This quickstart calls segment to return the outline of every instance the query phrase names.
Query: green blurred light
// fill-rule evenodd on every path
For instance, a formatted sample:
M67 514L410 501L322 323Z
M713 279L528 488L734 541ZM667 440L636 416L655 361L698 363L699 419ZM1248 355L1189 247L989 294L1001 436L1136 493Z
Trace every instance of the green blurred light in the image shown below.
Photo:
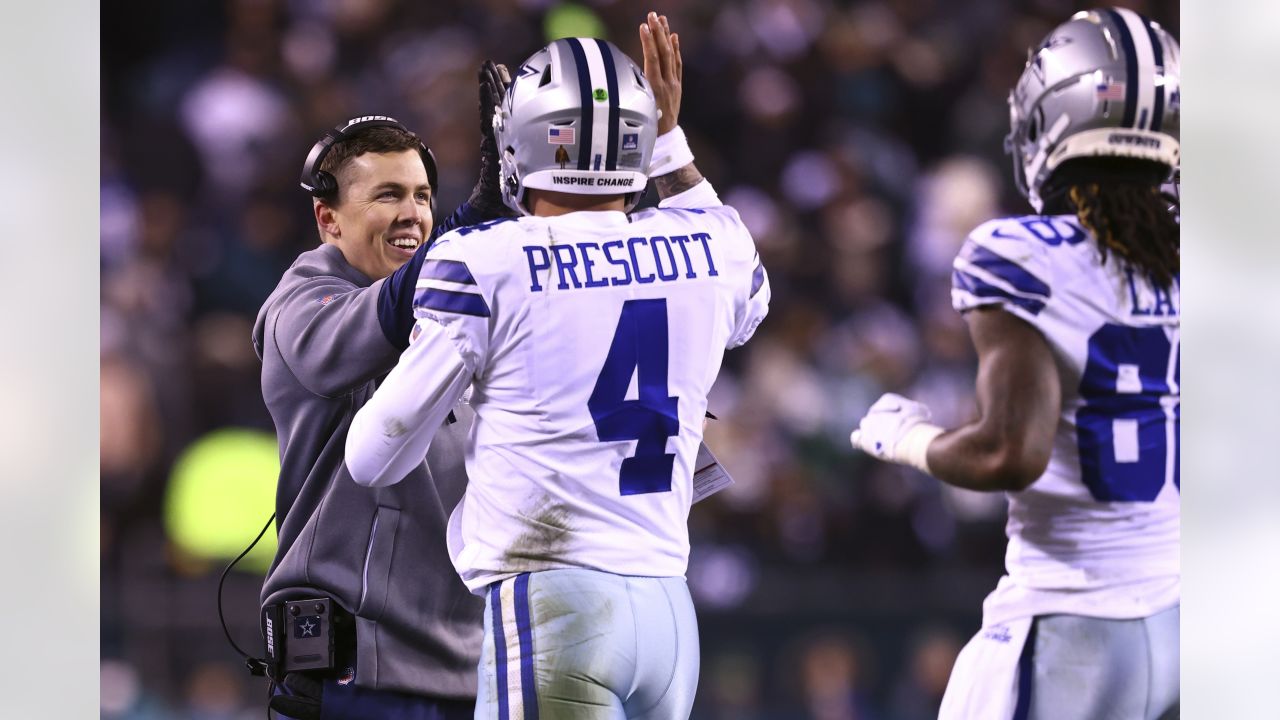
M273 509L279 468L278 447L274 436L260 431L241 429L220 429L204 436L186 448L176 461L169 482L165 504L165 527L170 539L190 555L207 560L230 560L244 550L262 528ZM277 546L274 525L236 567L264 573L269 567Z
M604 23L596 13L590 9L576 4L568 3L558 5L549 11L544 20L544 34L548 43L559 38L572 37L583 37L606 38L607 32Z

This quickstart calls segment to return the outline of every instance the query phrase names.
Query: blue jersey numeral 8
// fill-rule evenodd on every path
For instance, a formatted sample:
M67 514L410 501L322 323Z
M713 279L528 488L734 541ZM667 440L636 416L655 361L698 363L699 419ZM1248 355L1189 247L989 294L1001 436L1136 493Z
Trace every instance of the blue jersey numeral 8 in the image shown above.
M668 333L667 304L665 299L625 301L605 362L587 404L601 441L637 440L635 454L622 460L619 481L621 495L631 495L670 491L675 455L665 452L667 438L674 436L679 432L678 398L668 396ZM633 371L637 379L638 400L625 400Z
M1133 327L1107 323L1089 338L1087 363L1081 379L1080 394L1084 404L1075 416L1082 480L1098 501L1149 502L1155 500L1171 474L1175 487L1180 487L1178 457L1179 416L1178 397L1179 371L1178 346L1161 327Z

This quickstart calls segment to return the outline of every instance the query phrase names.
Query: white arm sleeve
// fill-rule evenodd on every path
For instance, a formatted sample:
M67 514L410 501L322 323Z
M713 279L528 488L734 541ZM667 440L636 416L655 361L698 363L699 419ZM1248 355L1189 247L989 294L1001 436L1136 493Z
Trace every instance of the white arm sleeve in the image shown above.
M711 183L704 178L701 182L689 189L660 201L659 208L665 208L693 209L720 206L722 203Z
M352 422L346 441L346 463L354 481L364 486L385 486L397 483L423 461L433 437L464 392L472 377L456 348L443 327L431 320L419 320L416 337L366 405L358 411Z

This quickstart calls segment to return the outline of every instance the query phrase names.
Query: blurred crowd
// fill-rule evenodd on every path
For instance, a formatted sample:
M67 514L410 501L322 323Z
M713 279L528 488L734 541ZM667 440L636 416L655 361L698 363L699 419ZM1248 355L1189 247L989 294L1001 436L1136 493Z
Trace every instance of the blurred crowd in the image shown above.
M553 36L603 35L639 59L636 29L648 8L667 14L685 52L682 121L702 171L751 228L773 283L771 314L747 347L730 353L712 396L707 440L737 482L690 513L694 549L689 575L703 630L703 678L694 717L712 719L912 720L933 717L955 654L978 624L981 598L1002 572L1004 497L955 491L909 469L871 462L849 449L848 432L882 391L902 392L930 404L940 425L959 424L973 413L974 356L963 320L950 308L950 261L969 230L990 217L1029 210L1013 188L1001 143L1009 122L1005 99L1032 45L1084 3L1065 0L664 0L647 5L617 1L485 0L428 3L403 0L142 0L102 12L101 253L102 703L104 718L260 718L265 684L244 674L223 639L213 602L219 566L184 554L167 539L161 514L174 459L195 440L222 427L273 429L259 395L259 364L248 339L255 312L296 255L318 243L308 196L296 184L306 151L327 128L359 114L393 114L426 139L441 164L440 212L464 200L478 172L475 70L485 57L514 66ZM233 572L227 584L228 620L241 644L255 652L257 576ZM1146 13L1178 35L1176 0L1119 2Z

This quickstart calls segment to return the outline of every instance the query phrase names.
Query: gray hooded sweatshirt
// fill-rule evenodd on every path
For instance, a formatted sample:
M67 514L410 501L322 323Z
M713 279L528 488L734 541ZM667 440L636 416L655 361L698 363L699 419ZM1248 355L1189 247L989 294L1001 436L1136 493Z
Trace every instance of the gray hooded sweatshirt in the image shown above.
M261 593L263 605L318 594L329 595L356 617L357 645L356 686L442 698L475 699L482 634L483 600L469 593L454 570L446 548L447 519L465 490L464 447L473 414L459 406L456 422L448 423L435 437L426 460L398 485L367 489L353 482L344 463L344 443L351 419L398 360L400 350L389 341L380 324L378 303L387 279L373 282L347 263L337 246L326 244L300 255L260 310L252 338L262 364L262 392L277 431L282 465L277 490L278 551Z

